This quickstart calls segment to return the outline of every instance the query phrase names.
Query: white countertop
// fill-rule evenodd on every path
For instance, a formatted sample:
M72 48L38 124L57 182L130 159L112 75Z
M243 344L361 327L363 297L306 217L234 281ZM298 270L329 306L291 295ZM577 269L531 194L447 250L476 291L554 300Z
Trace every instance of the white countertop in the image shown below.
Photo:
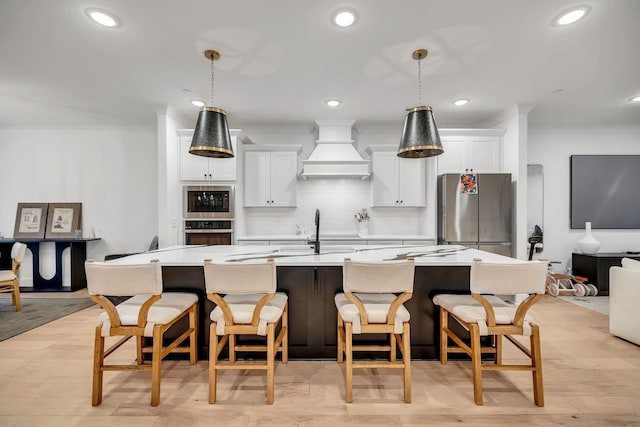
M346 241L369 240L392 240L396 241L400 240L404 241L417 240L415 241L434 240L434 238L424 235L401 235L395 234L391 235L387 234L371 234L367 235L349 234L330 234L328 235L320 234L320 241ZM258 235L237 237L237 241L305 241L313 238L313 235L301 235L297 234L285 235L280 234L276 235Z
M298 246L234 245L218 245L216 246L175 246L108 261L114 264L131 264L148 262L157 258L162 265L171 266L198 266L203 264L204 259L210 258L215 262L229 262L256 259L274 258L276 265L281 266L341 266L346 257L356 260L386 260L414 256L416 266L469 266L475 257L490 262L517 263L523 261L483 251L455 245L422 246L416 245L395 245L321 246L321 255L316 255L305 245Z

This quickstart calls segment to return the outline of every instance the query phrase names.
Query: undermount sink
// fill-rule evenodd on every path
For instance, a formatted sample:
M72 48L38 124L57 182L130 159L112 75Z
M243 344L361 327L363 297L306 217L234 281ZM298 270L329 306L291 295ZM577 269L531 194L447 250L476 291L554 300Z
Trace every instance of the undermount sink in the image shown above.
M282 245L276 253L282 255L306 255L313 254L314 250L313 245ZM348 253L353 252L356 250L354 246L348 245L321 245L320 250L320 254L335 253Z

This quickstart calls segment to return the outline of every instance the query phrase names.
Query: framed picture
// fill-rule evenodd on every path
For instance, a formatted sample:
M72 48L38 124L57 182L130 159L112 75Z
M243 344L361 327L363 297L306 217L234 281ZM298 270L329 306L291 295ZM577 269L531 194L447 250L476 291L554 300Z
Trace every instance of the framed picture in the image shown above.
M14 239L43 239L45 235L45 228L47 221L48 203L18 203L14 231Z
M76 238L76 230L81 229L81 221L82 203L49 203L48 210L47 223L45 236L47 239L66 238Z

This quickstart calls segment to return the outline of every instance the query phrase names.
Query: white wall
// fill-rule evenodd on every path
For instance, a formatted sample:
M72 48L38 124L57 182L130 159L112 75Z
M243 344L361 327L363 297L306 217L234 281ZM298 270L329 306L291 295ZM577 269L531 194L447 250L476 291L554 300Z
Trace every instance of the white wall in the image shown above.
M157 208L157 154L155 129L151 127L10 127L0 128L0 164L2 168L2 189L0 193L0 231L6 236L13 236L17 202L79 202L83 204L82 222L85 236L93 229L101 241L88 243L88 257L102 260L107 253L139 251L146 249L151 239L158 232ZM53 276L52 265L42 265L41 271L45 277ZM30 254L21 271L21 275L31 271ZM28 286L29 278L21 286ZM45 247L45 253L53 249Z
M314 178L306 180L299 179L297 183L297 208L243 208L244 218L238 225L242 224L242 228L236 231L238 236L268 234L295 234L297 224L306 229L307 233L314 232L314 212L317 207L321 212L321 234L357 234L357 223L353 216L366 207L371 218L369 225L369 234L421 234L435 238L435 181L429 183L427 197L428 208L371 208L370 179L364 180L357 178ZM302 152L299 157L299 171L302 167L302 160L307 159L315 147L316 133L309 128L300 127L291 129L241 129L246 136L257 145L302 145ZM365 149L370 145L398 145L402 127L390 130L362 130L358 133L353 133L354 145L363 158L368 159ZM431 176L429 168L435 168L432 160L427 162L427 176ZM239 175L239 186L243 182Z
M640 154L640 126L632 127L557 128L529 128L528 162L542 164L544 168L544 251L535 257L563 262L562 269L571 259L571 253L576 250L576 243L584 234L584 230L570 230L570 156L574 154ZM630 250L636 251L640 250L640 230L596 230L592 233L601 243L600 252L622 252ZM637 186L631 185L630 191L639 191Z

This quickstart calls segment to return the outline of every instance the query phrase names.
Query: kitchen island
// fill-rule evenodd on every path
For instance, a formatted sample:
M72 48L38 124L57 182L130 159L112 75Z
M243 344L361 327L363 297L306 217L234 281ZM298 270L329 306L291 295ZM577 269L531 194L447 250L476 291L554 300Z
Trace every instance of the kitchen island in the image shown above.
M245 260L274 258L277 268L278 291L287 292L289 299L289 357L296 359L330 359L336 357L337 333L337 313L333 298L336 293L342 291L342 264L345 258L356 260L382 260L414 258L416 267L413 298L405 304L411 315L411 337L412 357L418 359L434 359L438 357L439 328L437 311L432 302L433 296L439 293L469 293L469 273L472 260L478 258L491 262L522 262L515 259L461 246L365 245L361 246L327 245L321 247L321 254L317 255L307 246L176 246L109 261L115 264L138 263L158 259L162 266L165 291L186 291L198 293L200 300L200 323L199 342L201 357L207 357L209 337L209 314L215 305L207 300L204 285L203 262L207 257L216 262L241 262ZM361 337L354 337L355 342Z

